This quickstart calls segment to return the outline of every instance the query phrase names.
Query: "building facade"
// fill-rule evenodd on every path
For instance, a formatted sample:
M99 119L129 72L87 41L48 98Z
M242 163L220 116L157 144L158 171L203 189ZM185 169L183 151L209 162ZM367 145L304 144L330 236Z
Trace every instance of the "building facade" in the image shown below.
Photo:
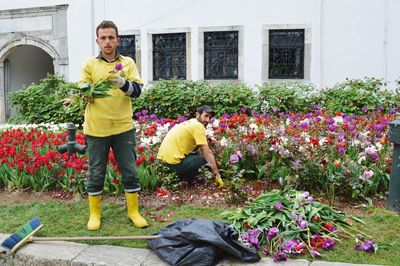
M386 80L389 88L395 88L395 81L400 78L400 18L397 14L400 10L400 1L396 0L195 0L148 1L125 0L15 0L0 2L0 122L4 122L15 113L8 101L8 93L38 81L50 73L62 74L68 81L78 81L82 61L98 53L95 28L103 20L112 20L117 24L121 38L120 53L131 56L136 62L143 80L147 86L160 79L181 78L189 80L208 80L217 82L239 81L255 88L265 82L298 80L313 84L319 88L333 85L348 78L376 77Z

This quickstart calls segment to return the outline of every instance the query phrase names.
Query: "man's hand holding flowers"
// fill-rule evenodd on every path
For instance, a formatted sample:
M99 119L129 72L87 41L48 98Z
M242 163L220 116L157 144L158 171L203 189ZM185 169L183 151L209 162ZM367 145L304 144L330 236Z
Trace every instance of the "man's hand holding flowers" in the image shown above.
M117 64L114 70L109 73L112 73L108 78L112 85L116 86L122 90L125 94L127 96L136 98L140 96L141 92L141 85L136 82L132 81L129 81L123 78L124 76L123 68L122 64ZM121 74L116 73L121 70Z
M122 77L118 74L112 74L108 79L112 84L119 87L120 88L124 86L127 81Z

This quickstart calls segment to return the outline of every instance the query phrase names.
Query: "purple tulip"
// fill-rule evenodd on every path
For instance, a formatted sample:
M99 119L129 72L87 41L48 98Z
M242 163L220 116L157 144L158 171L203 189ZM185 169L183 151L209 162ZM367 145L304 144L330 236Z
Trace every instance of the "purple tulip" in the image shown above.
M311 255L314 257L321 257L322 256L317 250L313 249L311 249Z
M376 124L372 127L374 127L375 131L380 132L383 130L383 126L380 124Z
M239 156L235 153L236 154L232 154L229 159L229 161L231 164L238 163L239 161Z
M329 250L333 249L336 244L335 240L331 238L325 238L323 244L323 249L328 250Z
M302 122L299 126L300 128L304 128L303 129L308 127L308 123L306 122Z
M374 242L370 240L366 240L363 244L356 244L355 249L358 250L363 251L367 253L374 253L375 251Z
M329 125L333 125L335 121L334 120L332 117L329 117L326 121L327 124Z
M299 243L297 240L290 240L286 242L282 245L281 250L287 253L295 253L295 249Z
M298 223L298 227L301 229L305 229L307 227L308 223L306 220L299 220Z
M328 131L329 130L333 132L335 132L338 128L338 126L331 124L333 125L329 125L328 127Z
M274 256L274 262L285 261L289 258L288 257L285 252L279 251L275 253Z
M271 254L269 250L265 248L263 248L262 251L263 254L267 256L271 256Z
M180 116L179 118L178 116L177 123L181 123L188 120L186 119L188 118L184 117Z
M276 210L283 210L284 206L283 207L282 203L279 202L275 204L274 207Z
M309 196L308 198L307 196L306 202L308 203L312 203L314 199L312 198L314 197Z
M249 143L247 147L251 154L252 155L256 155L257 152L256 151L254 147L255 146L253 146L250 144Z
M349 124L348 127L349 132L350 131L354 131L356 128L356 126L352 124Z
M118 71L122 70L123 69L123 65L120 63L119 63L115 65L115 70Z
M259 236L261 232L257 229L249 229L247 233L243 234L241 234L241 239L246 242L253 246L257 249L261 248L260 247L260 243L258 239Z
M338 148L338 153L340 154L344 154L345 152L345 148L341 147Z
M267 239L270 240L271 240L278 234L279 230L277 227L273 227L271 228L270 228L267 234Z

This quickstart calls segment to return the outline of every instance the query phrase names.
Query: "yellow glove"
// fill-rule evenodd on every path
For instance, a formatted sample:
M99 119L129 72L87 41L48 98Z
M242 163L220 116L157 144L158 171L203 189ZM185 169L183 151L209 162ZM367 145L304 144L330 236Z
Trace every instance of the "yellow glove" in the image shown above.
M219 188L223 188L225 185L224 181L222 179L220 176L217 176L215 179L215 181L217 185Z

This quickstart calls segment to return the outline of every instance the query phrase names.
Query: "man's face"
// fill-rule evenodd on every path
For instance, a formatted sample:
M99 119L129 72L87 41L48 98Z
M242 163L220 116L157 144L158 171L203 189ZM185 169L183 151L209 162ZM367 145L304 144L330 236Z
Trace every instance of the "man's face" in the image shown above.
M206 127L209 122L212 116L210 113L204 112L200 114L199 112L196 112L196 119Z
M98 35L96 41L103 55L113 55L119 43L120 39L121 38L117 37L116 32L114 28L99 28L97 34Z

